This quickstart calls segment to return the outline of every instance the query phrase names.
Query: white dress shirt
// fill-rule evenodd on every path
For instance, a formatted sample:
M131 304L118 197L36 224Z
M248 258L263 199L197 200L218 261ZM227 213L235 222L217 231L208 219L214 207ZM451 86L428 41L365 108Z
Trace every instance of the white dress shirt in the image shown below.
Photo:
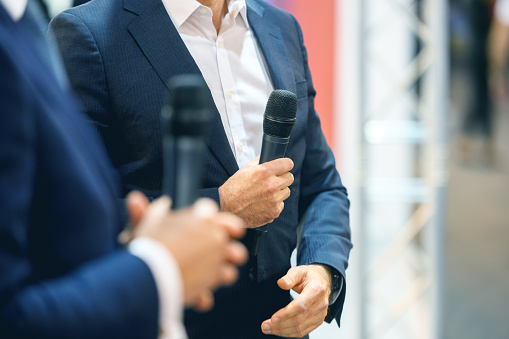
M267 101L273 88L265 61L247 19L247 8L244 0L228 0L228 12L224 18L218 35L212 21L212 10L195 0L162 0L165 7L171 19L204 77L221 117L225 132L234 155L240 168L261 152L263 115Z
M0 2L4 7L14 21L18 21L23 15L25 11L27 4L28 0L0 0Z
M128 246L129 251L143 260L149 267L154 277L159 297L159 320L160 332L159 339L186 339L187 335L183 323L183 289L180 271L176 262L168 250L160 243L150 238L136 238Z
M156 285L159 297L159 323L161 331L159 339L186 339L187 337L183 324L183 289L179 267L170 253L161 243L149 238L137 238L129 244L128 249L131 253L144 261L152 272ZM14 21L18 21L24 15L28 0L0 0L1 5L2 4Z

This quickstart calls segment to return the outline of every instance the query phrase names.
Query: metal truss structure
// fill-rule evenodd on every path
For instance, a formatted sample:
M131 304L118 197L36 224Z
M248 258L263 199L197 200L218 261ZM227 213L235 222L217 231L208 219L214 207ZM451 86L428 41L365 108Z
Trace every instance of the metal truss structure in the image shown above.
M447 4L446 0L361 0L361 99L360 163L359 226L358 247L361 257L361 339L442 339L442 303L445 224L444 220L446 177L446 139L448 101Z

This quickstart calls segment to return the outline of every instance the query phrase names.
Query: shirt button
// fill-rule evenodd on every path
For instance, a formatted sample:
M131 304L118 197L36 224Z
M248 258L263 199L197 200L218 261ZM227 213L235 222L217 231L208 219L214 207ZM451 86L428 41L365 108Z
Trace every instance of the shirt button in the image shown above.
M230 89L227 93L228 97L231 99L233 97L233 93Z
M201 9L200 7L200 14L205 15L207 14L207 9L202 7Z
M239 149L242 151L244 146L243 142L239 142L238 145Z

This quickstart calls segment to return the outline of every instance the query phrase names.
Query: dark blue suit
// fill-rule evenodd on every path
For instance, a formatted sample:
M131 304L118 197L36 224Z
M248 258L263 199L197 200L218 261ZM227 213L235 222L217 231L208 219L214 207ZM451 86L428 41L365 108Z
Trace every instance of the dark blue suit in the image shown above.
M29 34L25 24L14 23L0 4L0 276L0 337L5 338L156 338L158 331L158 297L153 277L145 263L117 246L116 238L120 227L118 202L119 182L99 138L89 126L68 92L60 87L50 67L35 46L34 36Z
M293 130L287 154L294 162L294 183L291 187L291 196L285 203L285 208L261 242L258 258L258 282L249 281L247 269L242 270L239 282L230 288L218 291L216 309L204 315L187 313L186 320L191 338L241 338L240 333L259 333L261 321L269 318L275 310L284 306L290 301L288 292L279 290L274 282L290 268L290 254L298 243L298 264L322 263L332 266L344 276L351 244L350 237L347 195L336 170L333 155L324 138L314 106L315 94L307 62L307 55L299 25L290 14L259 0L247 0L249 21L266 61L274 87L291 91L298 95L297 121ZM176 30L160 0L95 0L83 6L66 11L55 18L49 28L56 36L71 83L87 112L101 134L111 158L121 177L124 194L136 188L151 197L160 196L162 183L162 163L160 111L171 78L179 74L201 73ZM218 188L239 169L231 150L217 108L212 104L216 116L210 127L205 164L204 188L200 194L219 201ZM339 319L344 299L344 289L332 312ZM227 318L229 324L237 320L239 329L229 334L223 325ZM302 224L302 233L297 232L298 224Z

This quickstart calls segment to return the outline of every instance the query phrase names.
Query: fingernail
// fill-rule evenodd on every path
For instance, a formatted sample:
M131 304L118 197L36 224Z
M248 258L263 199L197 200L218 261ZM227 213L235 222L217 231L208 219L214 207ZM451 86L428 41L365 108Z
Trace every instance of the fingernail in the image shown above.
M262 327L262 331L265 333L270 333L271 331L271 329L269 325L268 324L264 324Z
M280 322L280 318L276 317L272 319L272 322L275 323L279 323Z

